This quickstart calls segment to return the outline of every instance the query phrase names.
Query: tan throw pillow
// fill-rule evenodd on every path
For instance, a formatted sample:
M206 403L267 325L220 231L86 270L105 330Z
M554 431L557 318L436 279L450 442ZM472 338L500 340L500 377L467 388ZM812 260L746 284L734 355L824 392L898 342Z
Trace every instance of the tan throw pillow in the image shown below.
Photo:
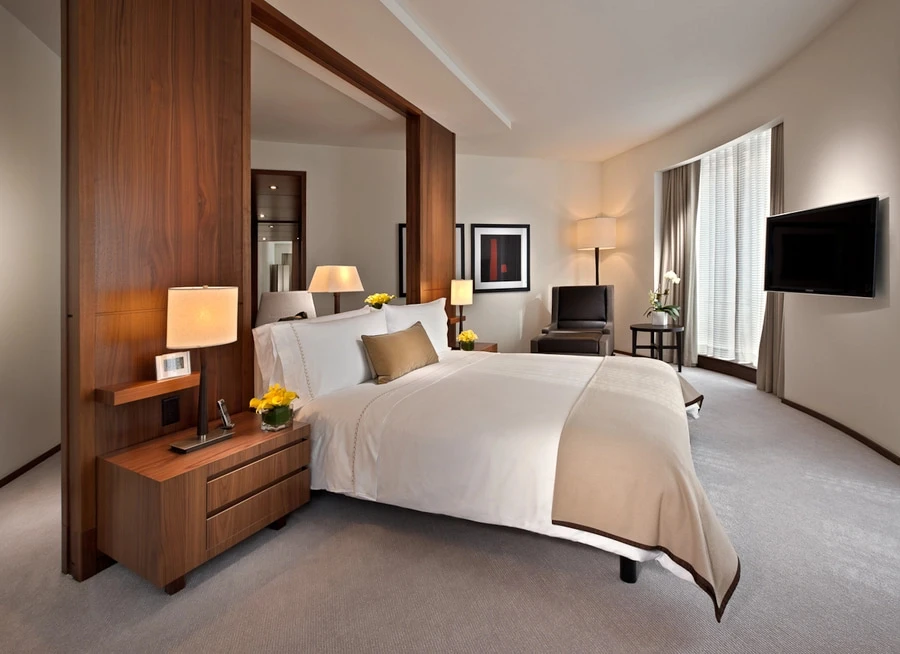
M421 322L417 322L407 329L383 335L369 336L365 335L361 337L378 384L387 383L415 370L438 362L439 358Z

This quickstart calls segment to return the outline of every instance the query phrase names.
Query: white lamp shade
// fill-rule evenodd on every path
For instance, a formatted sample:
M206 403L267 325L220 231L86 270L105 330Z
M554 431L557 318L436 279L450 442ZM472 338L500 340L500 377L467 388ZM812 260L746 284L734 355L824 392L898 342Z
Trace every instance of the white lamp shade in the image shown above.
M611 249L616 247L616 218L599 216L578 221L576 225L577 235L577 246L578 250L595 249Z
M238 303L238 287L212 287L172 287L168 291L167 324L167 349L189 349L227 344L237 341Z
M327 265L323 266L317 266L308 288L309 292L326 292L335 293L364 291L363 286L357 268L353 266Z
M293 316L301 312L306 312L308 318L316 318L316 312L312 296L309 291L286 291L282 292L266 292L262 293L258 310L256 323L257 327L274 322L286 317Z
M470 305L473 303L473 280L459 280L455 279L451 281L451 293L450 304L455 306Z

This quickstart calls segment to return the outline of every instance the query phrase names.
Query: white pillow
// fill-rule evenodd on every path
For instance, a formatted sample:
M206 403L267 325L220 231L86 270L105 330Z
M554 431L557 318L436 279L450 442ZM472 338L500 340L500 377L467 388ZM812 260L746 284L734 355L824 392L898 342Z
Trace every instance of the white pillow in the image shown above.
M311 323L330 322L355 317L362 315L366 315L375 310L370 307L366 306L362 308L341 313L315 317L307 320Z
M384 304L381 310L386 316L388 334L409 328L417 322L421 322L437 354L451 350L448 344L448 318L445 310L446 298L442 298L425 304L396 305Z
M275 368L277 364L277 356L272 334L273 329L281 330L286 323L277 321L256 327L252 331L255 349L255 372L254 387L256 396L260 397L274 383L284 384L283 378L275 376ZM375 310L367 306L361 309L299 321L290 321L290 323L320 323L331 322L366 315Z
M272 336L273 325L286 323L268 323L252 330L255 353L254 380L254 392L256 397L261 397L266 391L272 382L276 362L276 358Z
M299 395L293 406L296 410L317 397L360 384L373 377L361 338L362 335L378 335L387 333L385 317L379 310L349 318L322 322L306 320L272 324L271 335L274 347L275 363L273 373L267 383L279 383Z

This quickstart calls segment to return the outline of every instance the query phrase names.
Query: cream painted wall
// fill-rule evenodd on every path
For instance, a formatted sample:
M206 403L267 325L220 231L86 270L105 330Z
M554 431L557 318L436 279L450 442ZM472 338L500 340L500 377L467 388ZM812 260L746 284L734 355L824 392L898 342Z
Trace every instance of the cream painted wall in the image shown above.
M0 479L61 442L61 197L61 59L0 6L0 143L0 326Z
M251 145L251 167L256 168L307 172L307 281L317 265L357 265L366 293L346 293L341 300L343 310L361 307L367 294L382 291L397 294L397 224L405 222L406 200L405 152L399 151L253 141ZM317 313L323 315L333 313L332 295L318 293L315 297Z
M474 305L466 309L467 326L476 330L482 340L498 342L505 352L528 351L530 339L549 321L549 287L556 284L593 283L593 254L574 252L574 219L596 215L600 208L600 165L596 163L572 163L529 159L459 156L457 160L457 221L466 225L466 270L470 269L470 223L528 223L532 225L532 288L531 292L477 294ZM307 170L307 204L309 274L319 264L342 263L357 265L367 292L397 292L397 224L405 221L405 154L399 151L273 143L253 141L251 155L253 168ZM341 304L346 308L360 307L365 294L349 294ZM316 297L317 312L331 312L330 296Z
M893 201L896 216L900 202L900 42L895 33L900 21L900 3L895 0L862 0L790 62L750 89L676 131L605 162L602 168L604 211L619 218L619 247L608 255L601 274L617 286L617 340L627 337L628 324L640 319L647 291L654 282L654 173L694 157L776 119L785 120L785 208L790 211L878 195ZM787 295L785 311L786 397L842 423L900 454L900 401L900 347L896 346L900 316L900 221L891 216L884 233L878 296L875 300Z
M459 156L457 160L457 222L466 224L466 276L471 278L471 223L526 223L531 225L531 288L529 292L475 293L473 306L466 308L466 327L474 330L482 340L497 342L502 352L530 352L530 341L550 319L550 288L555 285L594 284L594 252L578 252L575 248L574 222L578 219L599 215L601 206L600 164L530 159L469 156Z

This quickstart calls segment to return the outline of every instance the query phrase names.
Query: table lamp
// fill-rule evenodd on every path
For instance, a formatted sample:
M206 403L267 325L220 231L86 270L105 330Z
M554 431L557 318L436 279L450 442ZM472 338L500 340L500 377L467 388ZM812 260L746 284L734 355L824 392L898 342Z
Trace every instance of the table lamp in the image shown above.
M279 292L262 292L260 299L255 326L258 327L265 324L276 322L283 318L294 316L300 312L306 312L308 318L316 317L315 307L313 303L311 294L307 291L281 291Z
M167 349L197 349L200 363L200 377L197 426L197 437L177 442L171 445L172 449L180 453L186 453L232 437L232 432L220 429L209 435L205 348L235 342L237 338L238 298L238 287L177 287L168 289L167 324Z
M364 290L358 271L356 266L327 265L323 266L317 266L309 285L308 291L314 293L334 293L334 314L340 313L340 294L344 292L359 292Z
M458 334L462 333L465 317L462 312L462 306L467 306L473 303L473 280L461 280L455 279L451 281L450 305L459 307L458 311L457 320L459 325Z
M595 256L595 284L600 285L599 273L600 255L600 249L612 249L616 247L616 218L600 216L577 221L576 227L577 233L577 250L594 250Z

